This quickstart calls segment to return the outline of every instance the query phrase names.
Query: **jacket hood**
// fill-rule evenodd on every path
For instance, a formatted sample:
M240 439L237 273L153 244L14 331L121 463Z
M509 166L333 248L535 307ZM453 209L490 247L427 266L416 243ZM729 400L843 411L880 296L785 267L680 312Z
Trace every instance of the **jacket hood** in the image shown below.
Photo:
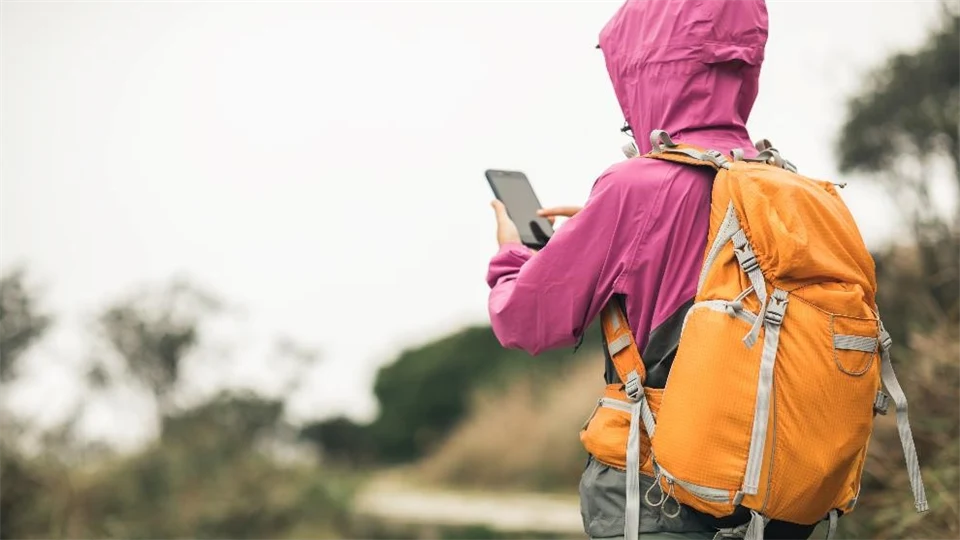
M635 136L641 154L650 151L649 133L655 129L664 129L677 140L694 143L723 139L749 140L746 123L758 92L758 83L768 31L768 17L765 2L761 0L627 0L601 31L599 42L614 89L625 118Z

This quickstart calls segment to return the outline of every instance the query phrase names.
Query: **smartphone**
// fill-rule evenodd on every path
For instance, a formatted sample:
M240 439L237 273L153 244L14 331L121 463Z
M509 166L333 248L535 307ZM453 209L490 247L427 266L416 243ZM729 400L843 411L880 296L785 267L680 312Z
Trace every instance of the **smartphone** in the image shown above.
M494 193L495 197L503 203L506 208L508 214L518 228L522 243L528 247L540 250L554 233L551 223L545 218L537 215L537 211L542 207L528 179L524 173L517 171L495 170L485 170L485 175Z

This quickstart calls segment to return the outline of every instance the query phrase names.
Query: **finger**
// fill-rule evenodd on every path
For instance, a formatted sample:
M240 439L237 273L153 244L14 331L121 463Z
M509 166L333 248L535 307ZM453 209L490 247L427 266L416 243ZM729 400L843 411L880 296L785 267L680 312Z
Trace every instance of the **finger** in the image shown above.
M557 207L545 208L538 210L538 215L546 217L556 216L571 217L580 211L582 208L578 206L561 206Z
M552 215L547 215L549 216L546 216L547 221L552 225L554 225L556 220L556 217Z
M491 204L494 210L496 215L496 219L498 223L513 223L507 212L505 207L502 202L498 200L494 200Z

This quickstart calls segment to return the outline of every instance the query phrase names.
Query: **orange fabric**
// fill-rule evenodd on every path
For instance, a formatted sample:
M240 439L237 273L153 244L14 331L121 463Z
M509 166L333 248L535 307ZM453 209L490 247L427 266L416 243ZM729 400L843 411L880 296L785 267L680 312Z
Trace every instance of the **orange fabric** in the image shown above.
M585 450L600 462L622 470L626 470L626 443L630 422L630 414L613 408L599 407L588 422L587 426L579 435ZM650 457L650 439L641 427L640 454L640 472L653 477L653 463ZM662 400L663 389L643 388L652 413L656 416ZM606 385L604 397L629 402L621 384Z
M718 166L709 161L695 159L689 156L681 154L669 153L652 152L642 156L645 158L657 159L690 165L703 166L718 170ZM702 153L702 149L694 146L679 143L673 148L680 149L688 149L697 151ZM726 159L731 159L728 155Z
M626 469L626 441L630 423L630 413L601 406L595 412L580 436L582 444L588 452L601 462L620 469ZM641 357L625 315L616 300L611 300L603 310L601 316L601 324L605 347L622 337L629 341L629 345L610 358L622 383L607 385L603 396L627 403L631 402L625 391L625 384L629 373L636 370L642 384L645 379L645 370ZM650 448L650 439L641 428L641 472L653 476L652 462L649 458ZM656 415L662 396L662 390L643 388L652 412Z
M622 310L616 301L612 300L602 311L601 322L605 346L622 337L629 341L629 346L610 357L622 383L626 383L628 374L636 369L642 383L645 379L645 369L633 335ZM619 321L614 324L614 320Z
M831 183L811 179L765 164L732 161L730 169L720 169L713 184L708 253L731 203L752 247L766 282L768 297L775 287L789 292L776 355L768 425L757 494L743 497L741 504L771 518L809 525L820 520L834 507L846 512L857 493L872 427L874 398L881 387L879 351L865 352L834 349L834 338L839 335L877 338L880 324L875 309L876 282L874 264L853 219ZM743 343L751 324L701 303L710 300L732 301L751 285L728 241L711 267L689 313L665 391L644 390L656 415L656 435L651 444L659 465L680 480L700 486L729 491L731 499L742 488L751 441L765 328L752 348ZM601 461L624 469L629 413L601 407L581 436L585 449ZM733 504L704 501L664 478L661 485L683 503L721 518L733 511ZM614 359L621 378L642 361L634 343ZM647 157L703 166L713 165L676 154L654 154ZM651 475L650 444L644 432L641 447L642 471ZM743 298L743 309L756 315L761 308L755 293ZM621 385L609 385L605 395L626 401ZM604 325L606 339L618 338Z

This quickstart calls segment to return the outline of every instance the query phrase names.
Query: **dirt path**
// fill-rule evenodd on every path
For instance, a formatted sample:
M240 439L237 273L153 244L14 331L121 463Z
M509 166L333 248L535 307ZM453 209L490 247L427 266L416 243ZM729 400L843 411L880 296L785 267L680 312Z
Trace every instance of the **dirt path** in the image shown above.
M417 525L456 526L482 526L502 532L526 532L549 533L577 538L584 537L579 509L579 503L576 495L553 495L530 493L468 492L419 487L400 480L386 478L371 481L361 492L355 501L355 513L359 516L367 516L389 522Z

